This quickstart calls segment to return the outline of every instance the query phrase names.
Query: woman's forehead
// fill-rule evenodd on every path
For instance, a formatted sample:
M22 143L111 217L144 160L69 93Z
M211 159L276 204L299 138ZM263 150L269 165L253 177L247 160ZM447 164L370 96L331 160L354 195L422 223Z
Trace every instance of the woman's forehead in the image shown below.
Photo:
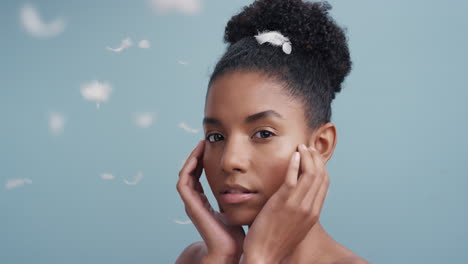
M253 106L257 108L262 105L268 106L280 103L288 103L292 99L283 83L267 77L263 74L255 72L233 72L222 75L211 84L206 100L206 107L224 105L230 103L238 105L249 106Z
M212 83L206 99L205 112L205 117L218 119L230 117L240 119L244 119L250 116L267 111L278 114L269 116L274 117L291 118L298 115L303 118L303 111L302 106L297 100L293 100L282 83L255 72L235 72L221 76Z

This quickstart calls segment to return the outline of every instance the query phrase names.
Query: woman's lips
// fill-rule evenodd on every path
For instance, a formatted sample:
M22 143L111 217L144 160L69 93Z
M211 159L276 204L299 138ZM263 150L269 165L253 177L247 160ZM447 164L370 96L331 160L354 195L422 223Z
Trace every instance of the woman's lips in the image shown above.
M254 197L257 193L255 192L250 192L246 193L223 193L221 194L221 198L224 203L233 204L244 202Z

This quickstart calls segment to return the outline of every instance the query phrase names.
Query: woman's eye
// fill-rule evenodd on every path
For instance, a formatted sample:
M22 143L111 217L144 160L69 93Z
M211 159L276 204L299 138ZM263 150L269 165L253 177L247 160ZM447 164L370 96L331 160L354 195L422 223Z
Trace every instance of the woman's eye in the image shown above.
M216 134L211 134L206 137L206 141L207 140L212 143L214 143L215 142L223 139L223 136L221 134L215 133Z
M267 130L263 130L258 132L254 135L261 138L267 138L274 135L273 133Z

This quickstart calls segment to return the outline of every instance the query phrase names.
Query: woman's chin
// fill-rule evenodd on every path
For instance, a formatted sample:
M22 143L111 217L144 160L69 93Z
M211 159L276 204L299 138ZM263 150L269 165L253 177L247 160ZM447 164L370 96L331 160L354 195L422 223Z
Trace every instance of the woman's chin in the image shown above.
M257 214L258 213L253 211L233 210L225 210L224 214L231 225L237 226L246 225L251 225L254 221Z

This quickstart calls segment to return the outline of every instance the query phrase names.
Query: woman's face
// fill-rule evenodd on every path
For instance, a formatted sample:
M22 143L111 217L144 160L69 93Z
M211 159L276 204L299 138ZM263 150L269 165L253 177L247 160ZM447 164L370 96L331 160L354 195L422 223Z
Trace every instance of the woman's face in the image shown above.
M283 183L290 160L298 145L302 143L306 144L310 136L310 130L307 126L303 105L296 99L291 98L282 84L255 72L229 72L219 77L212 83L206 100L204 124L204 131L207 139L203 161L207 180L220 208L232 225L251 225L255 218L269 198L274 194ZM222 193L228 185L237 184L255 192L247 196L251 198L241 202L233 202L225 201Z

